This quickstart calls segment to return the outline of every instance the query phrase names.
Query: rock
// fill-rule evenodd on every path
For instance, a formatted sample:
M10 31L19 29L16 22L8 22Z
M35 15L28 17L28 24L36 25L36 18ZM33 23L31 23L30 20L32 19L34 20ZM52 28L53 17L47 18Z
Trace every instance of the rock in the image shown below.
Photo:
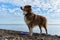
M28 32L16 31L10 30L6 30L0 29L0 40L60 40L60 36L56 35L51 35L49 34L47 35L43 33L42 34L34 33L33 32L33 36L29 36L28 33Z

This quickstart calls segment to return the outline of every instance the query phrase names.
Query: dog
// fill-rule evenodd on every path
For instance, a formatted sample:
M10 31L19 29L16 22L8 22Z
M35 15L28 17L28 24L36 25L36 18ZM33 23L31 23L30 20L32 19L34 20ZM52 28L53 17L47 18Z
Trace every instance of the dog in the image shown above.
M46 17L40 16L42 15L37 15L32 12L32 9L30 5L25 5L24 8L20 7L20 8L23 12L24 16L24 19L29 29L29 34L31 37L33 33L32 29L33 31L34 26L38 25L40 29L40 35L42 32L42 28L43 26L46 32L46 34L48 34L47 31L47 21Z

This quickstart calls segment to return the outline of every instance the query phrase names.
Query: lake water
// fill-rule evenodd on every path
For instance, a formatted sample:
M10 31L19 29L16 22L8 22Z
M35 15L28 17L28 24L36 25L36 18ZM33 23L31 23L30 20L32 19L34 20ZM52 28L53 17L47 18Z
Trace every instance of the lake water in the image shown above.
M29 30L27 26L28 25L22 24L0 24L0 29L4 29L11 30L21 31L25 31L26 33L26 31L29 32ZM48 34L55 35L60 35L60 24L50 24L47 26L48 30ZM33 27L33 32L38 33L40 33L40 30L38 26L37 25L34 29ZM45 33L44 27L43 29L42 27L43 33Z

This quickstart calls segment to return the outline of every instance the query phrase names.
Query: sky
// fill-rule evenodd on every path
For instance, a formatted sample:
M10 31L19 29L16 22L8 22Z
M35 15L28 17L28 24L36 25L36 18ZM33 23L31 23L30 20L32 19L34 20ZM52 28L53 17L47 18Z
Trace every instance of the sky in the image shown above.
M37 15L41 15L46 17L48 21L48 24L60 24L60 0L29 0L31 1L27 0L0 0L0 24L24 24L25 22L24 21L24 17L23 12L20 8L21 6L24 7L26 5L31 5L32 7L33 12Z

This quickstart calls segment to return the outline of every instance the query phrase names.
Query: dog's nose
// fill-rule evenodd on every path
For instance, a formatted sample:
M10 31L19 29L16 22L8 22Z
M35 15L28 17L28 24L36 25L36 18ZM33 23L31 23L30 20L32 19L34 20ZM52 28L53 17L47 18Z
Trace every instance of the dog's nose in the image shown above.
M24 8L20 7L21 10L24 10L22 9Z

